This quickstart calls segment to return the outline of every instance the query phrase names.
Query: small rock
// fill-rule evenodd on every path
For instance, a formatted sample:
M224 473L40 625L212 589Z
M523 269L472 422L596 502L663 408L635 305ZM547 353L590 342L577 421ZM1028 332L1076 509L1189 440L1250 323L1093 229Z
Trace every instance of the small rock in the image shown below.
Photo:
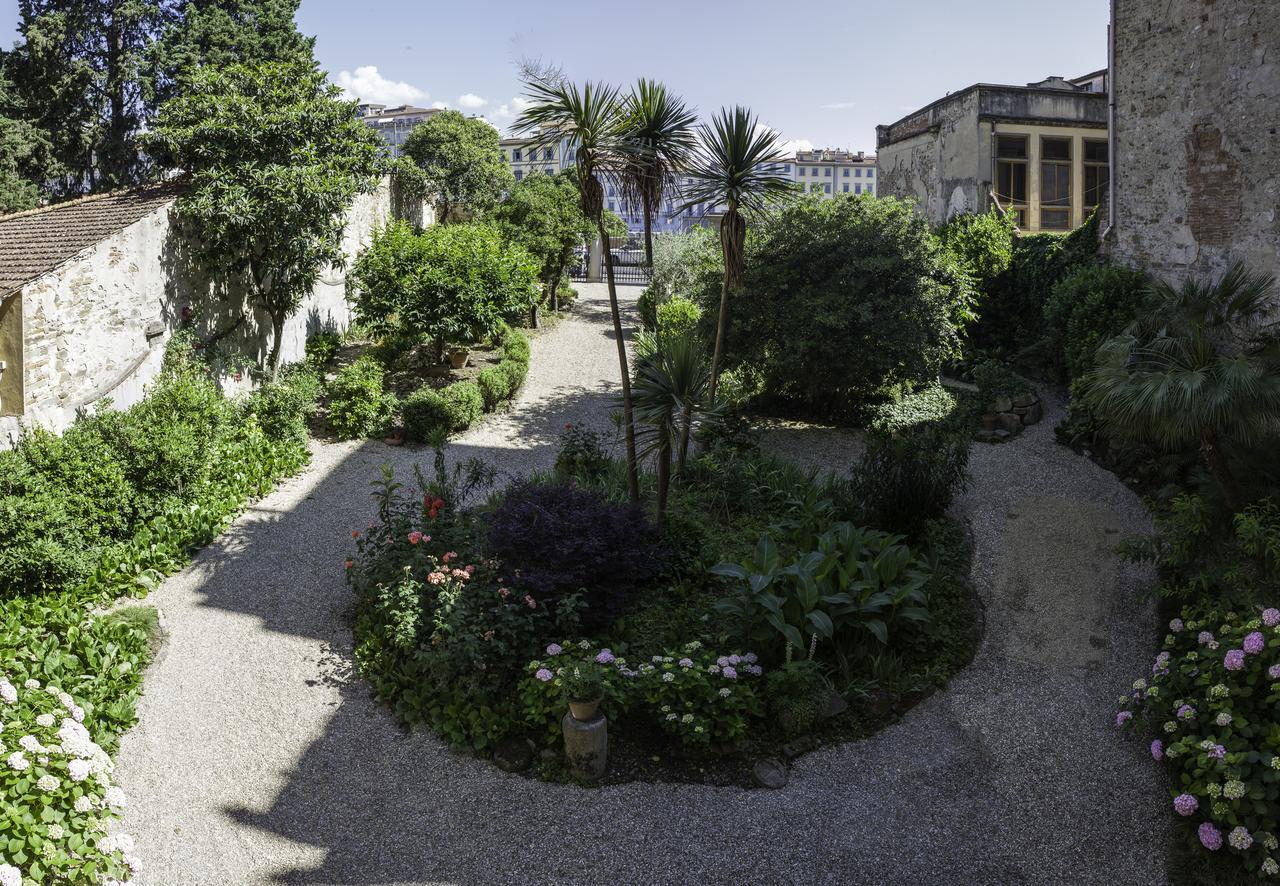
M1022 419L1010 412L1003 412L997 416L997 429L1002 429L1007 431L1011 434L1016 434L1022 429Z
M1009 412L1013 406L1012 400L1008 397L1000 397L995 400L992 406L992 411L999 413Z
M1024 425L1032 425L1038 423L1043 417L1043 407L1037 402L1028 408L1022 419Z
M999 429L993 432L996 442L1005 442L1013 436L1008 430L1003 429Z
M1037 398L1032 392L1025 392L1013 398L1011 403L1015 407L1030 407L1039 402Z
M494 763L500 768L508 772L521 772L532 764L532 749L525 739L509 738L499 743L495 749L493 757Z
M982 415L981 422L983 430L990 431L994 430L996 428L997 418L996 414L992 412L989 412Z
M774 758L766 758L757 761L753 768L754 779L759 786L771 789L780 789L786 786L788 779L787 770L784 763Z

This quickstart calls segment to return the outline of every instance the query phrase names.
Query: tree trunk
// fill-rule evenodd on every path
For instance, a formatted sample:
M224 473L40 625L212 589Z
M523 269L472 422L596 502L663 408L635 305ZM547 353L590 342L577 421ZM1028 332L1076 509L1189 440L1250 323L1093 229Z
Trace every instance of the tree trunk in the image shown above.
M437 364L444 364L446 357L445 352L446 342L444 337L437 337L436 342Z
M727 316L728 271L722 281L720 304L718 316L709 387L709 402L714 404L717 391L719 370L721 361Z
M604 258L612 321L620 367L626 449L628 490L631 501L636 504L640 501L634 424L629 369L618 304L611 250L606 246ZM609 243L602 214L597 214L596 221L600 236L605 244Z
M669 429L661 432L663 436L657 452L657 512L660 522L665 515L667 504L670 480L671 443Z
M1201 451L1210 472L1221 486L1226 504L1233 514L1240 511L1242 504L1242 495L1238 484L1230 468L1226 457L1212 429L1206 429L1202 434Z
M741 282L742 249L745 242L745 224L739 214L736 203L731 201L719 228L725 269L722 282L721 297L711 371L708 401L714 404L716 395L727 320L727 300L730 289Z
M282 345L283 332L286 316L284 312L270 311L270 315L272 323L272 345L268 360L268 366L271 372L271 380L274 382L278 380Z
M682 475L686 465L691 433L692 404L686 401L683 405L681 412L682 418L682 423L680 432L679 449L677 456L677 474Z
M648 200L644 201L644 236L646 260L647 266L652 270L653 263L652 224L652 212Z

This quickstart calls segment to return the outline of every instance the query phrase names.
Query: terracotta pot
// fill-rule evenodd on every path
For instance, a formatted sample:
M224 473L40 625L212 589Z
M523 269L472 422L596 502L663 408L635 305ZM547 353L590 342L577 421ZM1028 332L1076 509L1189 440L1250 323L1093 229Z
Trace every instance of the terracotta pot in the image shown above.
M583 722L588 722L593 720L597 717L600 699L589 701L570 701L569 704L571 716L576 720Z
M460 369L467 365L469 353L466 349L456 349L449 352L449 356L450 364L453 369Z

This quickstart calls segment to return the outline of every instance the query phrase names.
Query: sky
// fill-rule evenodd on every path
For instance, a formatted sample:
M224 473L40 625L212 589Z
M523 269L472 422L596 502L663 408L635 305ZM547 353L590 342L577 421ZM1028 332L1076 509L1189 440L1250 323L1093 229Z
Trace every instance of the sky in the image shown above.
M303 0L297 20L301 31L317 36L316 55L335 83L365 101L446 106L481 115L504 129L520 108L516 63L523 57L558 63L571 78L627 84L639 77L659 78L707 116L725 105L746 104L793 145L875 151L875 125L890 123L942 96L977 82L1023 84L1052 75L1072 77L1105 67L1108 0L968 0L906 0L872 5L836 0L806 6L771 0L647 0L628 3L576 0ZM16 40L17 0L0 0L0 30Z

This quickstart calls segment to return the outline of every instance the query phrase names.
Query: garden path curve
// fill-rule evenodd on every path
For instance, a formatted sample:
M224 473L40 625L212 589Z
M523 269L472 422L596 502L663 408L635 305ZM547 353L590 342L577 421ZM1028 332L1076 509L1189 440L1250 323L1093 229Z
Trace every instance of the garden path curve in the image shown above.
M169 640L147 677L138 726L125 737L116 771L131 800L122 828L136 837L145 884L554 882L1163 883L1167 809L1155 765L1110 726L1115 698L1149 661L1151 612L1136 600L1147 575L1118 561L1111 548L1122 535L1146 527L1138 501L1111 476L1052 442L1054 416L1003 447L974 446L972 487L955 508L971 525L976 546L974 573L986 608L987 634L973 664L897 724L868 740L822 750L799 759L782 791L639 783L588 791L505 774L485 761L458 757L427 733L405 734L351 672L351 596L341 577L351 527L364 527L374 511L368 485L385 461L402 472L431 453L369 442L316 445L312 466L258 503L150 598L163 612ZM489 418L450 444L451 458L480 455L515 475L552 464L559 430L567 420L606 427L618 369L603 287L586 284L574 315L534 341L530 377L512 412Z

